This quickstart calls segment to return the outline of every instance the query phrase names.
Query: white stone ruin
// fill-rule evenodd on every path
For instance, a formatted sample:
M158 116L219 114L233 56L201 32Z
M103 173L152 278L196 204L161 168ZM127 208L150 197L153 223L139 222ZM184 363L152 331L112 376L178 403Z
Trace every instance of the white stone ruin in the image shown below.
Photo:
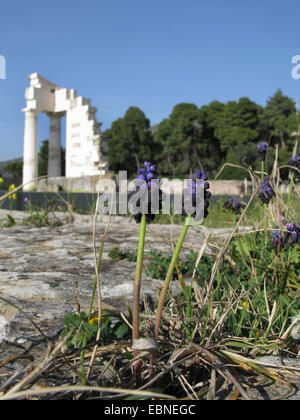
M61 177L61 117L66 115L66 176L70 178L105 174L107 163L102 161L100 149L101 141L100 123L96 119L97 108L91 106L91 100L77 95L75 90L62 88L48 81L37 73L29 74L30 86L25 90L26 107L22 110L25 114L23 176L24 190L31 190L36 184L34 180L38 173L38 153L37 118L39 113L44 113L50 117L50 127L48 161L48 177Z

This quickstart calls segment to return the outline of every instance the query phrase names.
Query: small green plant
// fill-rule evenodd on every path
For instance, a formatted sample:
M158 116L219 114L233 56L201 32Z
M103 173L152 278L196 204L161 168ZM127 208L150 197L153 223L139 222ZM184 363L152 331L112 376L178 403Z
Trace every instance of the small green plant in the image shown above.
M46 208L41 208L32 204L28 197L24 197L24 202L26 205L26 209L29 214L29 216L23 220L23 224L26 226L30 225L35 227L56 226L61 226L62 222L56 217L54 213L56 204L54 200L49 201L45 207ZM49 219L50 214L53 214L52 220Z
M149 277L156 279L164 279L173 256L163 256L161 252L153 251L149 253L149 256L152 260L148 265L146 269ZM184 276L189 277L193 275L194 270L198 255L194 250L190 250L188 254L184 258L179 258L176 265L176 269L173 274L173 279L179 279L180 276ZM198 268L197 272L203 277L208 276L210 270L212 266L211 258L204 256L201 261L201 269Z
M7 220L3 223L3 227L12 227L16 225L16 220L9 214L7 214L6 219Z
M79 348L83 347L85 335L87 335L87 340L88 342L96 337L97 331L97 325L87 323L87 314L83 312L78 314L71 312L65 315L63 320L64 328L60 336L64 337L68 335L72 330L72 333L66 344L68 348Z
M123 251L118 247L113 247L109 253L109 257L115 261L127 259L129 261L136 262L137 258L137 255L131 251Z
M23 220L23 224L26 226L30 225L36 227L42 227L46 226L50 224L49 222L48 215L47 213L43 213L39 211L35 211L37 212L32 212L28 217Z
M98 320L97 316L93 316L88 322L88 314L81 312L78 314L71 312L66 314L63 321L64 325L64 329L61 333L61 337L65 337L72 331L71 335L66 344L68 348L80 349L91 342L96 339L98 328ZM100 340L102 345L111 344L114 340L127 339L130 337L131 332L129 327L119 314L106 311L102 315Z
M154 279L164 279L171 261L172 259L172 255L163 255L161 251L153 250L144 257L151 260L146 267L146 271L148 276ZM176 266L176 269L173 274L173 279L178 280L180 276L186 276L188 277L193 275L195 264L199 255L191 249L185 257L178 259ZM109 253L110 258L116 261L127 259L129 261L135 262L137 258L136 252L128 251L123 251L118 247L113 247ZM200 278L204 279L208 277L213 264L213 261L208 256L203 256L202 258L196 275L198 279Z

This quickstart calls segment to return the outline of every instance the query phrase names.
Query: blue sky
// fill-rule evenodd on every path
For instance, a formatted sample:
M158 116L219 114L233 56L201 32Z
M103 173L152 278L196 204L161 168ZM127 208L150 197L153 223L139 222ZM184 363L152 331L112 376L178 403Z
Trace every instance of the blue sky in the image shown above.
M110 127L112 121L122 116L131 105L140 107L153 124L157 124L171 113L173 106L181 102L191 102L201 107L215 99L221 101L236 100L245 95L262 105L280 87L285 94L295 99L300 96L300 80L295 80L291 77L292 57L300 54L300 4L299 0L184 0L53 0L49 2L38 0L11 0L0 5L0 54L6 58L6 80L0 79L0 161L22 156L24 115L20 111L25 106L24 91L28 84L27 75L36 71L56 84L68 88L75 88L80 95L91 98L92 104L98 108L97 118L103 123L103 129ZM48 117L39 116L39 142L48 137Z

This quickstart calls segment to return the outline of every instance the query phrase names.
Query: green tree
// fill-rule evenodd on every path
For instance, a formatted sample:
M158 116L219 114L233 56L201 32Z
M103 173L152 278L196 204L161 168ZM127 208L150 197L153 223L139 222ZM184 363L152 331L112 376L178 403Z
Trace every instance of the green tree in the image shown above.
M203 122L203 131L201 143L199 145L199 150L207 172L210 177L216 174L217 168L218 170L220 164L226 156L225 152L221 150L221 141L217 134L217 129L221 126L222 122L223 114L225 105L218 101L214 101L207 105L200 107L200 112L202 116Z
M282 93L282 89L278 89L273 96L269 98L263 112L261 118L261 122L267 137L272 145L279 144L281 148L288 147L289 151L293 148L294 142L294 137L290 134L297 129L297 124L295 102L290 98Z
M38 176L46 176L48 173L48 154L49 142L48 140L44 140L42 143L39 154L38 159Z
M150 129L150 122L142 111L137 107L130 107L126 112L123 118L120 118L112 123L111 128L105 131L104 135L107 139L108 143L108 149L107 153L108 157L109 167L113 170L117 172L120 170L127 170L129 175L130 176L136 173L136 169L140 167L144 160L149 160L154 156L152 136Z
M9 164L5 166L4 171L8 173L13 176L22 176L23 168L23 162L22 160L18 160L16 161L10 162Z
M38 176L44 176L48 175L48 156L49 144L49 140L44 140L42 143L38 157ZM65 177L65 150L62 146L61 149L61 175Z
M188 175L198 167L203 167L203 163L201 159L200 147L203 130L203 118L196 105L187 103L180 103L174 107L171 114L168 119L163 120L158 126L154 134L154 140L157 145L158 151L157 159L160 169L165 175L182 176Z
M216 130L216 135L220 140L220 144L222 151L226 152L226 157L229 152L233 152L234 149L242 147L250 142L258 142L260 138L259 126L260 116L264 109L246 97L242 97L238 102L234 101L231 101L225 104L223 114L218 123L218 126Z
M200 108L190 103L178 103L173 109L169 117L165 119L151 131L149 127L149 121L141 110L135 107L130 107L124 117L112 123L111 128L104 133L108 141L108 157L110 168L115 171L127 169L130 175L135 174L142 161L147 159L158 163L160 175L188 176L198 168L205 170L210 178L214 176L225 162L241 165L245 163L249 164L254 168L260 169L260 161L257 151L257 144L261 141L270 141L271 147L279 143L279 162L286 163L292 152L295 142L295 137L290 134L298 128L294 101L278 90L268 101L264 108L247 97L243 97L238 100L225 103L214 101ZM243 179L248 172L228 166L220 177L224 179ZM269 148L265 169L269 171L275 153L274 148Z

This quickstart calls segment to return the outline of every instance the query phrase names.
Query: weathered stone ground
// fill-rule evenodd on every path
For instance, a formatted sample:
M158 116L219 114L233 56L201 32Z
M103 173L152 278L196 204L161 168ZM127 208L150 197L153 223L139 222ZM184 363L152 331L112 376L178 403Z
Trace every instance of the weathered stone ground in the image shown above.
M93 224L91 216L76 215L74 223L55 227L40 227L22 226L22 219L27 216L21 212L11 212L18 224L9 228L0 227L0 295L20 307L33 318L46 334L52 335L61 328L64 314L75 309L74 293L76 281L78 285L78 297L82 310L88 310L95 271L92 241ZM108 257L109 250L118 245L123 250L136 251L138 242L139 226L132 220L119 217L115 217L109 228L105 243L100 275L102 300L106 306L126 310L126 305L122 294L131 302L136 263L126 260L115 261ZM37 333L18 310L0 301L0 341L4 339L21 341ZM170 226L152 224L147 229L145 254L154 249L171 254L171 239L176 240L181 230L181 226L173 226L171 234ZM186 243L188 248L200 249L202 235L191 228ZM154 293L161 282L143 276L143 294ZM97 225L97 247L108 223L100 219ZM0 223L5 219L7 212L0 210ZM67 215L59 214L58 218L65 218Z
M55 227L46 227L38 228L22 225L22 220L29 215L19 212L11 212L18 224L9 228L0 227L0 296L19 307L33 319L46 335L52 337L59 333L63 326L63 317L67 312L75 310L74 290L76 281L78 285L78 297L82 310L88 310L95 271L92 242L93 225L91 216L75 216L74 223ZM121 249L135 251L137 247L139 226L134 221L120 217L114 217L109 229L105 244L100 274L102 297L105 307L126 310L126 305L121 293L131 302L135 269L135 263L127 260L114 261L108 257L109 250L118 245ZM0 362L20 352L19 346L26 349L42 337L18 309L0 300ZM147 227L145 254L154 249L170 254L172 250L172 240L176 241L181 230L181 226L153 225ZM194 228L189 230L186 242L186 249L193 248L198 251L203 240L203 232ZM154 294L161 283L143 275L143 294ZM268 393L272 397L284 392L268 388L252 396L256 399L268 399ZM99 219L97 226L97 246L106 228L107 220ZM293 399L300 399L299 390L300 383L296 383ZM0 225L4 220L8 212L0 209ZM59 218L63 219L68 216L60 214ZM35 351L41 351L42 347L37 346ZM222 233L222 229L214 233Z

